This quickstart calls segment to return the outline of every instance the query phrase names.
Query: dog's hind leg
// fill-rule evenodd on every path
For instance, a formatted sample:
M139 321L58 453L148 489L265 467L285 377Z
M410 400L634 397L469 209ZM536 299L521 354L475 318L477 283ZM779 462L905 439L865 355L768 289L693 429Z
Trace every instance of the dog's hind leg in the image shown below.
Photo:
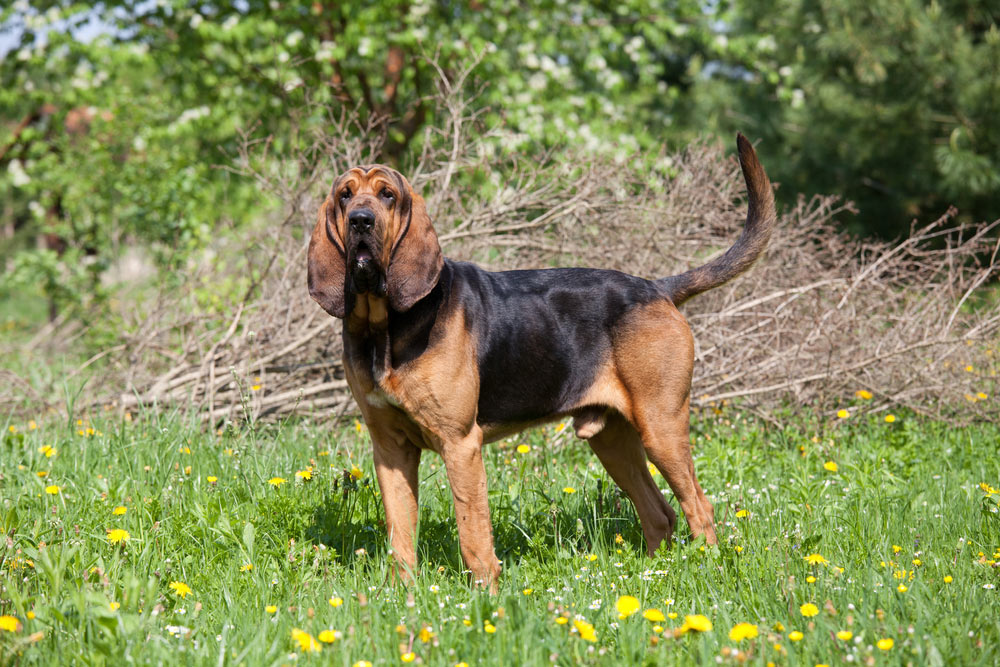
M652 556L664 540L669 545L676 522L676 512L667 502L651 476L647 466L642 443L636 430L618 413L608 416L606 426L587 441L613 480L630 498L639 516L649 555Z
M689 401L685 400L679 408L657 410L655 405L644 405L637 419L644 450L649 459L666 478L686 517L694 537L704 535L708 544L715 544L714 510L707 498L696 477L690 448L689 431Z

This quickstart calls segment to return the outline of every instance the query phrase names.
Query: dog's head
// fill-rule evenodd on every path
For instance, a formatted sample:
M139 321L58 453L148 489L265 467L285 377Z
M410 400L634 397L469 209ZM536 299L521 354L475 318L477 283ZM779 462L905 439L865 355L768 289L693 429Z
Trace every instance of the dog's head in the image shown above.
M443 263L440 247L422 198L397 171L382 165L352 168L336 179L330 192L321 206L309 246L308 259L308 283L310 295L330 314L339 318L345 317L345 302L349 295L368 294L387 297L390 307L397 312L404 312L429 293L437 283Z

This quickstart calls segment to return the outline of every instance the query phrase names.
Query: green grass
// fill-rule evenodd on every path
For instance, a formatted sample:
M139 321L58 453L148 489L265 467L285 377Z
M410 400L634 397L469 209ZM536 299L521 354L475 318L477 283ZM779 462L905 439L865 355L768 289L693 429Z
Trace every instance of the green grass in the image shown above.
M1000 571L992 563L1000 546L999 497L981 490L980 482L1000 488L999 428L985 425L960 429L903 416L893 424L853 418L832 423L791 416L780 430L728 411L694 418L696 469L720 520L718 548L688 541L682 520L674 547L647 559L634 512L585 446L554 426L486 448L497 552L505 567L498 596L470 587L461 565L450 495L441 461L431 453L421 463L420 573L412 589L390 582L386 538L366 432L296 422L216 435L174 416L146 412L129 422L101 417L84 424L14 423L0 444L0 528L3 532L0 611L21 622L17 632L0 631L0 664L95 663L288 664L296 653L300 662L398 664L409 650L424 664L716 664L747 660L754 664L995 664L1000 658ZM341 633L317 655L307 655L292 638L293 627L317 636L327 628ZM710 618L713 631L672 636L690 613ZM640 599L641 612L620 620L614 602L626 593ZM731 641L728 631L740 621L757 625L758 638ZM597 642L585 642L573 628L575 614L594 624ZM649 607L669 615L659 632L640 613ZM131 537L123 547L109 544L108 529L126 529ZM168 584L183 581L193 592L181 599ZM820 553L830 564L810 565L803 556ZM819 614L805 619L799 606L812 602ZM297 479L295 472L313 466L312 481ZM888 652L876 647L884 637L895 641ZM833 636L843 629L854 633L848 642ZM288 480L276 488L267 482L275 476Z

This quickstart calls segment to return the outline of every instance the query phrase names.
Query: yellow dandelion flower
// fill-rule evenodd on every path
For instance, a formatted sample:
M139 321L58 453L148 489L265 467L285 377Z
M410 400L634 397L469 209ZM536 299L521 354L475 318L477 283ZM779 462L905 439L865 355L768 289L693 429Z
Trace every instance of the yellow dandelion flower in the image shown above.
M526 444L521 444L517 446L516 451L521 454L526 454L530 452L530 446Z
M619 618L626 618L637 612L639 610L640 606L639 600L633 596L626 595L618 598L616 602L616 608L619 613Z
M575 487L567 486L563 488L563 492L566 494L574 494L576 491Z
M894 640L891 638L883 638L878 641L876 645L879 649L883 651L887 651L891 650L894 646Z
M243 572L250 572L254 569L252 563L246 563L242 565L241 564L240 571Z
M906 585L901 583L897 588L897 589L900 593L904 593L909 589Z
M741 641L744 639L752 639L758 637L758 627L754 624L742 622L735 625L729 632L729 637L731 641Z
M423 626L418 634L418 639L423 643L428 643L436 636L429 626Z
M400 658L402 662L407 663L413 662L416 657L415 653L411 652L406 652L408 653L401 654Z
M117 516L121 516L127 513L127 507L123 506L118 506L113 509L113 514Z
M352 667L373 667L373 663L367 660L359 660L352 665Z
M886 423L893 423L897 420L896 419L895 415L891 414L887 414L884 419Z
M901 552L903 548L897 545L892 545L892 547L893 553L897 554Z
M812 565L826 565L830 562L819 553L813 553L802 558L809 564Z
M974 367L970 364L971 365L966 365L964 368L965 371L970 373L974 372Z
M40 478L44 478L48 476L49 472L47 471L39 471L35 474Z
M178 581L174 581L169 583L169 587L174 591L176 595L182 598L186 598L186 596L192 593L192 589L185 583Z
M117 528L108 531L107 536L108 542L112 544L125 544L130 538L130 534L124 529Z
M844 409L840 409L836 414L836 416L840 419L845 419L849 418L850 414L848 410Z
M526 588L522 590L523 595L527 596L532 594L534 589L530 588Z
M39 448L39 452L43 454L46 458L50 458L57 454L57 450L49 445L46 445Z
M564 617L560 616L555 619L556 624L560 625L564 625L568 623L568 619Z
M622 544L624 543L624 539L620 533L616 533L614 540L616 544Z
M800 606L800 613L805 617L812 617L816 616L819 612L818 608L815 604L811 603L806 603Z
M841 630L836 633L837 638L844 641L847 641L853 638L853 632L846 630Z
M807 583L815 583L816 581L816 577L811 575L806 578Z
M489 634L492 634L496 632L496 628L493 624L488 621L484 622L484 631Z
M950 583L953 581L953 577L950 575L946 575L943 579L944 583Z
M362 423L358 420L354 420L356 421L354 422L356 431L358 434L362 433L363 427Z
M274 614L278 611L278 607L275 605L267 605L265 608L266 613L270 614Z
M45 488L46 494L55 495L60 493L61 487L57 485L50 485Z
M273 477L268 480L268 484L275 487L279 487L287 481L286 479L279 477Z
M190 475L192 470L192 467L189 465L184 467L184 474L186 475Z
M352 466L350 473L351 476L356 479L361 479L364 473L361 469L356 466Z
M976 397L980 399L981 400L987 400L989 395L983 392L977 392Z
M116 601L113 601L109 602L109 609L112 611L117 611L120 607L120 603Z
M838 472L838 464L833 461L828 461L823 464L823 468L829 472Z
M0 631L13 632L19 632L22 626L18 619L14 616L4 615L0 617Z
M873 394L866 390L862 389L855 392L855 396L863 400L869 400L873 398Z
M788 636L790 641L795 642L801 641L804 637L803 633L796 630L792 630Z
M331 607L337 608L343 605L343 599L339 597L333 596L328 601Z
M662 622L666 620L664 614L658 609L654 608L650 608L645 610L642 615L644 619L654 622Z
M308 653L311 652L320 652L322 648L312 635L298 628L292 628L291 635L293 640L298 643L300 650Z
M708 632L712 630L713 626L712 621L705 616L700 614L694 615L686 615L682 628L686 631L690 630L698 632Z
M207 476L206 479L207 482L214 485L218 480L219 479L215 476Z
M594 643L597 642L597 638L594 627L593 625L583 620L574 620L573 624L575 629L576 629L583 640Z
M312 480L313 472L312 466L308 468L303 470L296 471L296 477L306 481Z
M317 635L317 639L321 642L325 643L330 644L336 641L339 637L339 632L328 629L322 631Z
M749 511L745 509L740 509L742 510L738 510L735 514L736 518L747 518L749 515Z

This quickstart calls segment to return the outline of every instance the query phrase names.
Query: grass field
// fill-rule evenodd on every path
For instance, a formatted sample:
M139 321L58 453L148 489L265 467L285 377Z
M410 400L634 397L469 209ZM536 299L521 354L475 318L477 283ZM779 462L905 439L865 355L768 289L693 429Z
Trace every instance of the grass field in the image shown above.
M462 570L450 496L440 459L426 454L421 465L420 574L412 588L391 584L379 493L374 482L367 433L359 423L338 430L300 422L208 434L191 422L159 413L135 414L129 419L7 424L0 449L0 526L3 530L0 664L114 663L277 664L306 661L327 664L683 664L996 664L1000 659L1000 513L1000 428L987 426L958 429L901 415L894 422L853 416L826 422L791 416L780 429L727 410L696 415L693 424L697 472L717 510L719 547L686 541L683 521L673 548L647 558L634 512L586 447L557 425L487 447L496 544L505 569L499 596L471 588Z

